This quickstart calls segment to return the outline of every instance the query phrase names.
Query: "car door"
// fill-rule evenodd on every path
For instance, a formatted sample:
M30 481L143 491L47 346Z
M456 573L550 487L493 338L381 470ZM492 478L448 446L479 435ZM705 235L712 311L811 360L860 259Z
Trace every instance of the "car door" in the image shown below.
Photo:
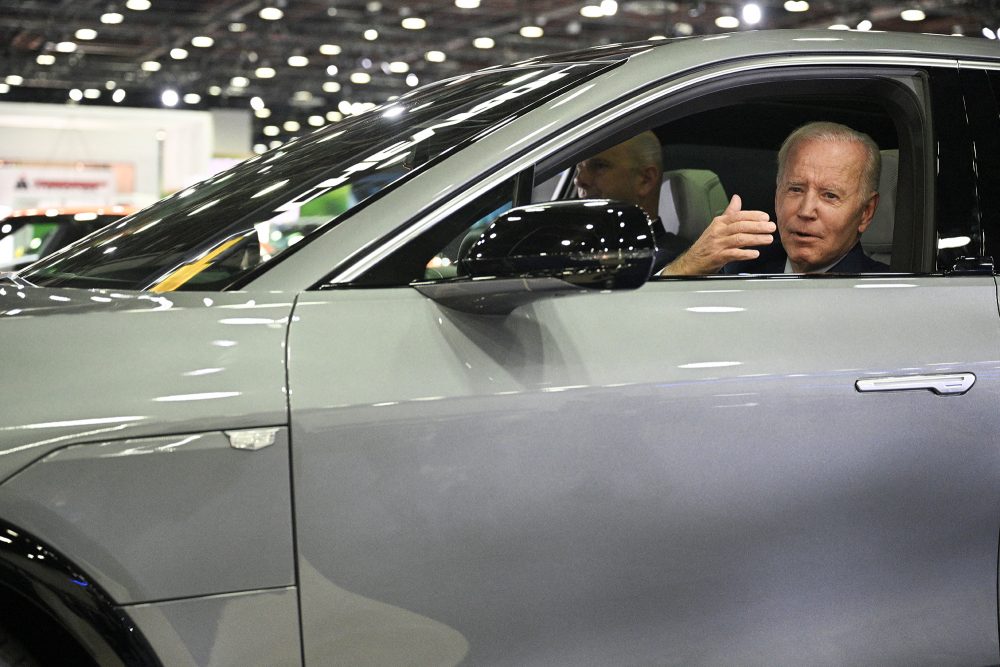
M502 315L464 313L441 305L408 286L304 292L296 305L288 345L298 571L305 660L314 664L751 664L796 663L988 664L997 661L998 420L1000 328L995 281L988 273L839 276L716 277L651 281L636 291L587 293L540 299Z

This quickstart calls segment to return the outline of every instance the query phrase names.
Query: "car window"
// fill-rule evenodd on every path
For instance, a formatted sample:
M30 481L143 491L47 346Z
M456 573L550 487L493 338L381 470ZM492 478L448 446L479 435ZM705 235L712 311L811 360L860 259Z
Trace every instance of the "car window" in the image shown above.
M68 252L57 253L20 275L30 283L48 286L144 289L161 292L183 289L217 290L238 285L240 280L322 229L334 225L388 188L571 85L614 65L614 61L597 63L537 64L488 70L427 86L365 113L286 144L165 199L140 212L124 224L111 226Z

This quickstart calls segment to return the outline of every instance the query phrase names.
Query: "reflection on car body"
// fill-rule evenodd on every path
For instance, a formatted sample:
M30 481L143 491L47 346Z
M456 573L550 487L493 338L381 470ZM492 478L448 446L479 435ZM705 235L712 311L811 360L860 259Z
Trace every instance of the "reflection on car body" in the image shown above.
M246 161L0 281L3 369L19 382L4 394L0 446L0 603L65 629L58 647L129 664L815 664L992 664L1000 661L997 626L1000 320L993 263L998 241L1000 52L983 40L908 35L788 31L739 34L614 46L543 58L434 84ZM892 269L886 274L648 277L654 237L642 212L616 201L569 201L573 164L643 130L654 130L664 148L670 222L678 234L699 234L721 194L740 193L747 208L773 212L775 151L791 129L816 118L844 123L873 136L890 168L883 173L880 231L861 242Z

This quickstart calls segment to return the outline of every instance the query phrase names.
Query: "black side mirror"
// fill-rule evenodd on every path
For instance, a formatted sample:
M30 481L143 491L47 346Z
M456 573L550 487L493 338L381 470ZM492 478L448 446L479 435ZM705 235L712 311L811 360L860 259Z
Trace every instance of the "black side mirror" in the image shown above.
M652 269L655 246L649 220L640 207L608 200L574 200L524 206L509 210L494 221L459 259L459 274L467 277L457 281L415 284L422 293L450 307L469 312L505 314L519 305L552 293L595 289L608 290L637 288L646 282Z

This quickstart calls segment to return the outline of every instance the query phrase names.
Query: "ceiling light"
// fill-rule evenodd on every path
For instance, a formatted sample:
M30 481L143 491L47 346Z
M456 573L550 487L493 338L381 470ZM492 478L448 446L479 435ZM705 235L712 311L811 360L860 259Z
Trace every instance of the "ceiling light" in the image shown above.
M283 129L287 132L295 132L299 131L301 127L298 121L290 120L283 123Z
M258 15L261 19L268 20L279 20L284 16L283 11L276 7L271 6L267 7L263 7L258 13Z
M277 126L273 125L268 125L263 128L262 132L266 136L277 136L280 134L280 130Z
M417 17L407 17L402 20L401 25L404 29L413 30L417 30L424 29L427 25L424 19Z
M411 87L416 87L419 83L419 79L416 74L410 73L406 78L406 84Z
M294 67L303 67L308 66L309 62L308 58L302 55L291 55L287 60L288 65Z
M715 25L722 29L734 29L739 27L740 23L739 19L733 16L720 16L715 19Z
M3 94L9 92L10 88L9 84L4 83L0 83L0 94Z
M279 140L271 140L268 145L272 150L281 146L283 142Z
M5 83L11 85L21 85L23 82L23 77L19 75L9 75L5 77Z
M401 61L395 61L388 64L388 68L391 73L395 73L400 74L407 73L410 69L408 63Z
M125 99L126 95L125 91L122 89L118 89L113 92L112 96L112 100L116 103L121 103Z
M254 110L254 114L257 118L264 119L271 117L271 111L266 108L263 108Z
M366 5L366 10L371 13L377 13L383 10L382 3L378 0L370 0Z
M157 61L146 61L141 64L141 70L149 72L155 72L161 70L161 64Z
M257 154L261 154L267 151L267 145L261 143L253 144L253 151Z
M109 12L104 14L100 17L100 21L105 24L121 24L124 18L122 14L115 12Z
M305 90L301 90L295 92L292 97L294 102L307 104L313 101L313 94L309 91Z
M317 115L313 115L309 117L307 122L310 126L319 127L325 124L325 117Z
M55 56L48 54L39 54L36 58L36 62L40 65L51 65L55 63Z
M907 9L900 12L900 17L905 21L915 22L924 20L926 17L925 13L919 9Z
M744 6L741 13L743 21L744 22L749 25L754 25L760 22L762 18L762 12L760 6L754 3L751 3Z
M363 34L365 40L372 41L378 39L379 33L374 29L367 29Z
M247 24L240 22L233 22L229 24L228 28L230 32L238 33L247 31Z
M77 48L76 42L68 41L64 41L58 43L55 47L57 51L64 53L70 53L74 52Z
M694 30L693 26L689 23L685 22L679 22L674 25L674 30L675 34L682 36L689 36L693 34Z
M322 84L322 91L329 93L335 93L341 91L341 84L335 81L329 81Z
M276 71L273 67L264 66L258 67L255 71L255 75L257 78L266 79L275 77Z
M474 9L480 7L480 0L455 0L455 7L462 9Z
M328 76L335 76L339 73L339 68L335 65L331 65L326 68L326 72Z
M99 89L91 88L86 88L83 92L85 98L90 99L98 99L101 93Z
M343 114L338 111L328 111L326 114L326 119L331 122L338 122L343 119Z
M446 54L441 51L433 50L427 52L424 57L428 61L437 63L446 61Z
M250 82L248 78L241 76L235 76L230 80L230 85L236 88L244 88L248 86Z
M660 34L649 36L648 41L661 41L667 39L667 36Z
M473 46L480 49L489 49L494 48L495 42L492 38L486 37L480 37L473 40Z
M982 30L982 35L988 39L997 39L997 34L993 30L985 26Z
M208 88L208 94L214 96L218 96L222 94L222 90L220 86L213 85Z
M349 115L351 112L352 106L350 102L346 100L341 100L338 104L338 110L345 115Z
M182 48L173 48L170 52L171 58L178 60L182 60L188 58L188 51Z
M835 24L833 25L828 26L829 31L830 30L850 30L850 27L844 24Z
M371 81L371 77L368 73L364 72L355 72L350 75L350 79L352 83L359 84L366 84Z
M319 47L319 52L324 55L338 55L342 52L342 48L338 45L334 44L324 44Z
M265 107L265 102L261 97L257 96L253 96L250 100L249 104L253 109L257 110L261 109Z
M525 26L520 29L520 36L527 38L538 38L542 37L544 33L543 29L539 26L535 26Z
M602 12L605 16L612 16L616 14L618 10L618 4L616 0L602 0L600 3L600 8Z
M79 102L83 99L83 94L81 90L74 88L69 91L69 96L71 100Z
M805 0L787 0L784 4L784 9L789 12L804 12L809 10L809 3Z
M179 96L177 92L171 89L165 89L161 95L161 101L163 105L171 107L176 106L179 100Z
M604 12L599 6L595 5L586 5L580 9L581 16L588 18L600 18L604 16Z
M196 36L191 39L191 44L196 47L201 48L207 48L213 46L214 42L213 38L209 36L199 35L201 36Z
M201 100L201 95L194 93L188 93L184 95L183 100L186 104L190 104L193 105L198 104Z
M136 11L143 11L148 10L151 6L150 0L127 0L126 5L127 8Z
M77 39L86 41L95 39L97 35L97 31L93 29L87 28L82 28L75 31L75 36Z
M856 29L860 31L869 31L873 28L873 23L869 20L863 20L857 24Z

